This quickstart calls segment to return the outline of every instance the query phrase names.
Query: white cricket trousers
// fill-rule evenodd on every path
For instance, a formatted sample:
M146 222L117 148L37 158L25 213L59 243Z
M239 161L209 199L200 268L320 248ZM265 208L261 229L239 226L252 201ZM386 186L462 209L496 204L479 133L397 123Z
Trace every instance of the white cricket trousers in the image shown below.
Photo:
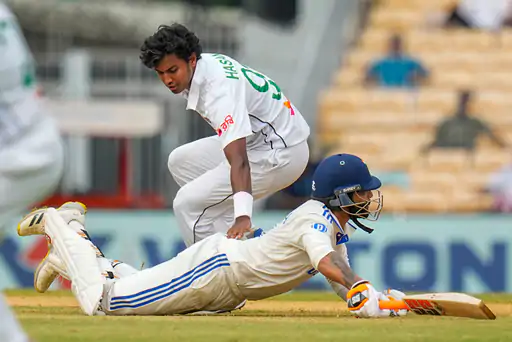
M57 127L53 119L42 115L41 121L33 124L23 135L7 145L0 145L0 229L16 216L22 214L28 207L50 195L58 185L63 171L64 163L64 147Z
M173 202L173 208L182 237L187 247L215 233L226 233L234 222L232 191L230 176L230 166L225 156L220 142L217 136L211 136L181 146L172 151L168 160L168 169L180 188ZM307 140L297 145L283 149L267 150L247 150L251 170L252 192L255 199L263 198L287 187L300 177L308 163L309 157L309 150Z
M160 315L183 314L201 311L229 311L238 307L245 301L245 297L239 291L235 277L226 255L218 249L223 238L222 234L217 234L197 243L180 253L172 259L156 266L117 280L113 283L102 301L102 308L106 315Z

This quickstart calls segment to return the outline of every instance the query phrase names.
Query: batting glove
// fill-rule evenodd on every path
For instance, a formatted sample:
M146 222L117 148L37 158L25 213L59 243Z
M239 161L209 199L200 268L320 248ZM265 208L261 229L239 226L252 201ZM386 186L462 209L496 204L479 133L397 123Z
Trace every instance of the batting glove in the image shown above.
M395 300L402 301L406 294L398 290L394 289L387 289L389 290L382 291L382 295L388 299L389 300ZM394 313L398 316L403 316L407 315L408 311L409 310L402 309L398 310L395 310ZM383 300L387 300L385 299L380 299Z
M368 281L362 280L353 285L347 295L348 310L357 317L364 318L371 318L390 317L397 316L397 312L393 310L383 310L379 308L379 300L390 300L387 296L382 293L377 291Z

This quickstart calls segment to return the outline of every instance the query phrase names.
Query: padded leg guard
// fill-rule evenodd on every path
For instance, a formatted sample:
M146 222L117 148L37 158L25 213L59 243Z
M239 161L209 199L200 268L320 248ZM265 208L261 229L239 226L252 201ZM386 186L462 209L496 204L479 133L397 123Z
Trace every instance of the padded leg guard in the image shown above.
M72 283L72 291L77 299L84 313L88 315L93 315L96 313L102 297L105 280L96 258L96 252L89 242L78 235L72 230L54 208L48 208L46 216L46 225L45 230L55 250L65 265L69 277Z
M38 292L43 293L47 291L58 275L62 276L64 278L69 280L69 277L66 270L65 271L65 266L55 251L52 248L41 262L37 268L34 274L34 287Z

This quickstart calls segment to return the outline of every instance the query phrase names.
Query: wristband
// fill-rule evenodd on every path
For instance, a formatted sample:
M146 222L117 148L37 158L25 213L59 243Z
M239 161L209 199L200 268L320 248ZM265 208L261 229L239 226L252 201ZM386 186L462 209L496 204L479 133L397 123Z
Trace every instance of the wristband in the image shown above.
M234 217L237 218L241 216L247 216L252 217L253 203L253 196L247 192L241 191L234 194L233 198L234 204Z
M367 283L371 283L367 280L362 279L358 281L352 285L350 289L353 289L359 285Z

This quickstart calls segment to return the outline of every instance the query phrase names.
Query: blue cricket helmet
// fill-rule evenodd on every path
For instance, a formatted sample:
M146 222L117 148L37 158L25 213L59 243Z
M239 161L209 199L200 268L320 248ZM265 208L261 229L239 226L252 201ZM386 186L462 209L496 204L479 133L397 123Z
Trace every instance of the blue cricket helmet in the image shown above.
M333 210L342 210L348 214L350 218L356 225L369 233L374 230L365 226L358 222L357 218L362 218L372 220L377 220L382 208L382 196L378 190L382 184L380 180L371 174L367 166L360 157L350 154L337 154L325 158L318 166L315 171L313 176L311 197L321 201ZM356 198L356 192L361 192L363 191L372 191L370 198ZM373 191L377 192L374 197Z

